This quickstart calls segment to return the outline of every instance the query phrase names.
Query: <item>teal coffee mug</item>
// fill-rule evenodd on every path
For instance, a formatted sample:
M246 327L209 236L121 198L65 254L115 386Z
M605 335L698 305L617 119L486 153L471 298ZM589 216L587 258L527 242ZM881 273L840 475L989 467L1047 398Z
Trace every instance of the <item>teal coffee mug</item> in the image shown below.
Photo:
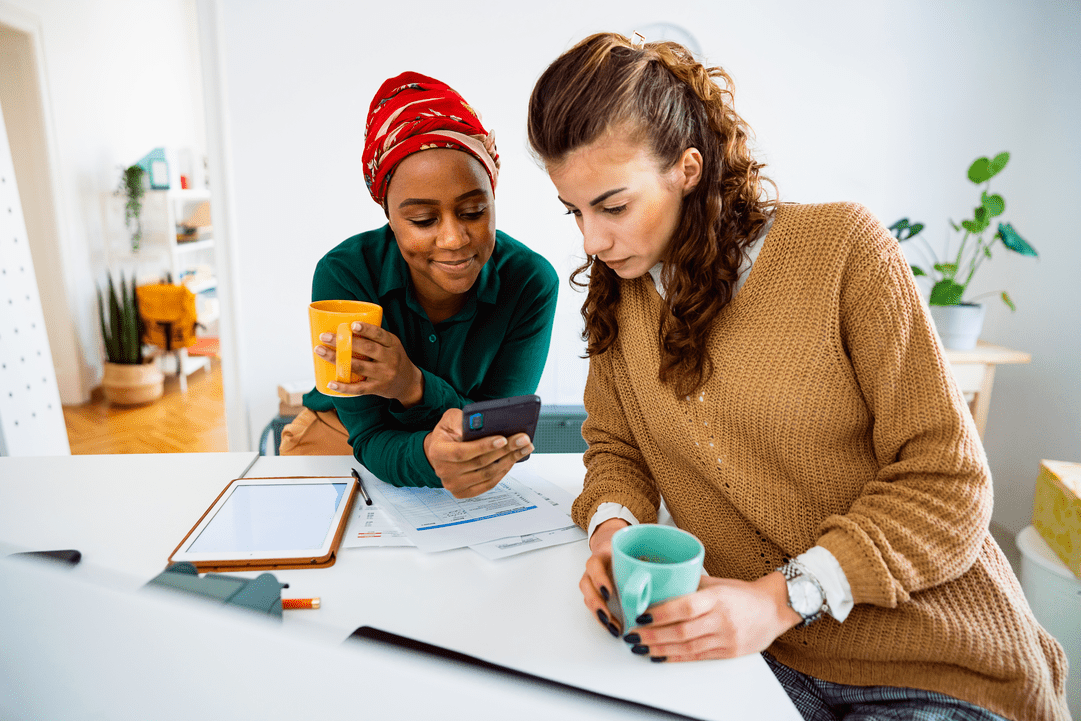
M651 605L696 591L699 586L704 560L704 546L694 535L675 527L652 524L639 524L621 529L612 536L612 569L624 617L625 629L635 625L634 621Z

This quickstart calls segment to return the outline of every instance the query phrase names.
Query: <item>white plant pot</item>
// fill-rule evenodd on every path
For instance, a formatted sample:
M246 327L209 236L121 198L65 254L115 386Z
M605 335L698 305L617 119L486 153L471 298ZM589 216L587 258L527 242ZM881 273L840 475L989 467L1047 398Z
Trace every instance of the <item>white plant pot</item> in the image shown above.
M956 350L969 350L975 347L982 328L985 312L985 306L981 304L962 303L957 305L946 306L930 305L930 313L943 344L946 348Z

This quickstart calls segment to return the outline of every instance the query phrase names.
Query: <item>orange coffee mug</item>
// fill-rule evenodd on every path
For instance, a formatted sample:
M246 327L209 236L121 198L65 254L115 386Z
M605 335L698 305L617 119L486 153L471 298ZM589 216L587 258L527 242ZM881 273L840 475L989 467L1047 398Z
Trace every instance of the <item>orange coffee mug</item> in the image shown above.
M380 326L382 318L382 309L379 305L362 301L348 300L326 300L313 302L308 306L313 349L323 344L318 337L323 333L336 333L336 363L331 362L313 353L315 366L316 388L322 394L348 397L355 395L332 390L326 386L331 382L356 383L364 379L352 372L352 323L358 321Z

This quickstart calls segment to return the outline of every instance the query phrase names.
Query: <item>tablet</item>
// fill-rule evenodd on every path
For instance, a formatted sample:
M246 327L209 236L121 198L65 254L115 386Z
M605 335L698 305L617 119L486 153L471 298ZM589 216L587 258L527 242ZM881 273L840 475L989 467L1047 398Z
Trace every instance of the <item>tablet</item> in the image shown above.
M168 561L193 563L199 571L228 568L241 569L323 566L332 564L348 515L356 485L352 477L279 477L236 479L228 485L173 552Z

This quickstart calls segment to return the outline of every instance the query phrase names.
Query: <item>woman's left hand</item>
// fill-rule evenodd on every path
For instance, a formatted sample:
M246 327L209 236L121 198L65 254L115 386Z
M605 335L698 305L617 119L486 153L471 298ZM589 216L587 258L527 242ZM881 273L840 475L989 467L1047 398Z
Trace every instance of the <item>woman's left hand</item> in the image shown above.
M356 383L345 383L337 382L330 384L331 389L351 395L375 395L398 400L406 409L417 404L423 399L423 375L408 357L400 340L396 335L376 325L355 321L352 326L352 371L364 379ZM315 352L330 363L335 363L336 355L334 344L336 340L335 334L325 333L320 336L320 342L327 344L316 347Z
M684 661L730 658L763 651L781 634L800 623L802 619L787 603L788 595L786 581L781 573L775 572L753 582L703 576L698 591L654 606L642 616L652 616L652 622L632 628L624 638L636 653L670 661Z

